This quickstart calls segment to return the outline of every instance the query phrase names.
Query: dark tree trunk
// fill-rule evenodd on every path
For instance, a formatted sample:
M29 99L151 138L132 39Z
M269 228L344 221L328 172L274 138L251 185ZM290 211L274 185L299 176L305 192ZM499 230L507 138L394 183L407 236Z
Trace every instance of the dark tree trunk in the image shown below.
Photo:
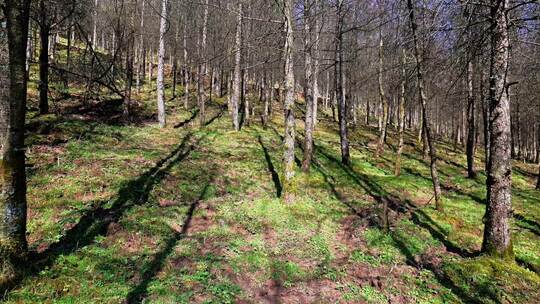
M69 94L69 82L70 76L69 78L70 73L69 72L71 69L71 58L72 38L72 33L73 29L71 26L68 28L67 37L67 41L66 62L66 67L67 73L65 73L64 78L64 88L67 94Z
M346 165L350 165L350 159L347 124L347 111L346 100L344 95L343 80L343 54L342 49L343 45L343 21L344 17L343 6L344 5L343 0L338 0L336 9L338 19L337 24L335 52L335 82L336 96L338 107L339 129L340 134L341 156L342 163Z
M49 44L50 28L48 24L46 6L44 0L40 0L39 4L40 8L40 44L39 67L39 74L40 78L39 83L39 106L40 114L45 114L49 113L48 97L49 67Z
M508 70L509 42L506 14L510 0L491 0L491 44L490 67L489 111L490 154L487 171L487 200L484 235L482 251L490 255L504 258L513 259L513 252L509 219L511 215L511 163L510 140L510 104L508 96L506 79Z
M132 101L131 99L133 79L133 55L134 41L133 37L129 37L127 42L126 51L126 75L124 92L123 111L123 116L124 120L129 121L131 118L131 105Z
M469 60L467 72L467 89L468 93L467 108L467 132L468 130L467 139L466 150L467 166L468 178L475 178L476 174L474 166L475 146L476 129L475 112L476 112L474 90L474 85L473 81L474 77L474 65L471 57Z
M27 90L26 57L30 0L7 0L0 9L4 10L0 19L8 21L0 23L0 206L0 288L8 287L21 274L27 255L26 228L26 183L24 137Z

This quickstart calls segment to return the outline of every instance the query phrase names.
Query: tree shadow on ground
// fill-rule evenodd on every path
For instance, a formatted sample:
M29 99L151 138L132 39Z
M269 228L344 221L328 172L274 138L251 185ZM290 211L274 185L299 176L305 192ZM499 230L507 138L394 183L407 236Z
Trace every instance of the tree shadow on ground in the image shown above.
M264 144L260 135L257 135L257 138L260 145L263 151L264 155L267 165L268 171L270 172L276 191L276 195L278 198L281 197L282 191L282 187L278 173L276 171L269 153L265 145Z
M341 170L358 185L364 189L368 195L375 199L380 204L387 204L387 206L398 214L410 214L410 219L420 227L426 229L432 236L443 244L448 252L454 253L463 258L473 257L478 255L461 248L447 239L447 235L441 227L423 211L415 206L411 201L402 199L392 194L385 190L368 176L355 172L353 168L342 164L337 158L320 146L315 146L316 152L328 160L334 166ZM389 234L396 244L398 248L406 258L408 264L419 269L425 268L430 270L435 276L439 283L451 290L458 297L463 301L467 303L480 303L481 301L477 298L470 296L467 291L457 285L444 271L440 265L422 257L415 257L411 250L407 240L405 240L396 233L390 230ZM495 295L487 293L484 289L479 294L499 301ZM330 188L334 188L332 184L329 184ZM330 179L326 176L325 180Z
M191 133L188 133L182 140L180 144L164 158L158 161L155 166L149 169L138 177L128 182L120 188L116 199L112 203L107 209L108 201L102 201L95 207L84 212L77 224L65 232L58 242L50 244L48 248L40 252L34 251L29 253L29 268L25 270L20 280L26 277L38 274L41 270L51 266L59 256L72 253L79 249L92 244L97 237L106 234L110 224L118 222L125 213L132 208L146 203L150 193L156 184L158 184L167 174L171 168L186 158L197 146L205 137L195 139ZM18 282L14 282L10 288L16 287ZM8 294L6 289L4 295Z
M194 120L197 116L199 112L199 109L195 109L192 113L192 115L187 119L181 122L180 122L173 127L175 128L180 128L185 126Z
M131 289L126 298L126 303L130 304L141 303L148 297L148 286L155 278L157 274L161 271L168 256L170 255L177 244L188 232L194 213L199 204L204 198L214 178L212 173L209 177L211 178L205 185L198 198L190 204L188 211L187 211L185 220L180 231L171 230L171 236L165 240L163 248L155 254L152 260L142 268L146 270L141 275L141 280L136 286Z
M132 207L146 203L150 193L154 186L160 182L166 175L169 170L188 156L202 139L198 139L195 143L191 143L193 136L189 132L183 139L181 143L166 157L158 161L156 165L135 179L128 182L118 191L118 196L113 202L110 208L105 207L106 201L99 204L96 208L86 211L75 226L65 232L64 236L57 242L50 245L47 249L40 253L36 253L34 257L34 263L43 267L52 264L57 256L70 253L79 249L92 243L97 236L105 234L109 225L110 224L118 221L123 214Z

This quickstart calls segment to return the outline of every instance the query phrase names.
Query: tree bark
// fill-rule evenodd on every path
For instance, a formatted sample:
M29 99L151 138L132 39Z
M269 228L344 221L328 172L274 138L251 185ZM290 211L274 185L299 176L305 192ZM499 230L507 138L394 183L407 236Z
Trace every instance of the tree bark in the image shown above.
M304 92L306 108L305 122L304 155L302 166L302 170L307 173L309 171L311 163L313 150L313 137L314 115L313 75L313 60L311 44L312 29L310 25L311 21L310 13L311 7L309 0L304 0L304 22L305 38L304 42L305 70L305 81Z
M202 32L201 39L201 46L200 51L202 61L199 66L198 75L198 90L199 112L199 126L203 127L205 123L205 109L206 99L204 94L205 86L206 81L208 73L208 68L206 60L207 31L208 17L208 12L209 0L206 0L204 5L203 22Z
M40 0L39 4L40 20L40 44L39 67L39 74L40 78L39 83L39 106L40 114L45 114L49 113L48 95L49 73L49 45L50 27L48 23L47 12L47 8L44 0Z
M320 94L319 83L318 79L319 73L319 54L320 38L319 29L320 25L319 6L319 0L314 0L313 6L312 10L313 10L312 14L314 21L314 27L313 32L314 34L312 50L313 70L312 76L313 88L313 129L315 129L317 125L318 121L318 105Z
M168 0L162 0L162 9L160 19L160 30L159 39L158 60L157 83L157 97L158 119L159 125L161 128L165 127L166 123L165 109L164 94L164 68L165 46L165 36L167 29L167 20Z
M337 11L337 24L335 42L335 83L336 101L338 105L338 110L339 128L340 136L341 158L342 163L346 165L350 165L350 159L347 124L347 111L346 100L344 95L343 80L343 54L342 50L343 44L343 21L344 17L343 8L344 3L343 0L338 0L336 9Z
M467 73L467 90L468 94L467 107L467 132L468 130L467 139L466 150L467 166L468 178L475 178L476 174L474 166L475 147L476 127L475 115L476 111L474 88L474 65L471 57L469 59Z
M184 93L184 106L185 110L187 110L189 105L189 94L190 76L188 62L187 40L187 31L186 26L187 28L187 23L185 23L183 27L183 46L184 68L184 80L185 84Z
M382 32L380 28L379 39L379 66L378 81L380 101L382 106L382 113L379 138L375 156L377 159L384 152L384 148L386 137L387 130L389 109L388 101L385 94L383 84L383 48L384 46L382 36Z
M395 164L395 176L399 176L401 171L401 158L403 150L404 142L405 115L405 87L407 78L406 69L406 61L405 48L402 51L402 78L400 86L400 93L398 109L399 129L399 138Z
M425 143L429 149L430 163L430 168L434 193L435 202L437 210L442 211L443 207L441 197L441 191L437 168L437 160L436 149L431 137L431 128L427 110L427 99L424 86L422 63L419 43L417 35L417 28L412 0L407 0L407 4L409 12L409 18L411 30L413 36L414 54L416 65L417 86L422 110L423 130Z
M513 250L511 238L509 218L511 214L511 174L510 129L510 105L506 84L509 54L509 40L506 15L510 0L491 0L491 35L489 105L490 154L487 171L487 200L484 235L482 251L493 256L509 259L513 259Z
M293 109L295 97L295 92L294 88L295 82L293 56L294 41L293 30L294 19L293 10L293 0L284 0L284 11L286 36L284 50L285 70L284 68L285 81L284 85L285 89L284 111L285 117L284 152L284 177L283 190L285 202L291 202L293 195L292 183L295 172L294 154L295 144L295 122Z
M25 153L24 142L26 102L27 93L26 54L28 31L30 0L6 0L1 8L3 11L0 19L8 21L0 23L0 207L0 288L7 287L20 276L27 256L26 223L27 210L26 197Z
M231 104L232 108L232 118L233 126L236 131L240 130L239 112L239 108L241 84L241 68L242 36L242 17L243 5L240 1L238 9L237 24L235 42L235 57L234 74L234 78L232 88Z
M92 49L95 51L97 47L97 31L98 13L98 0L95 0L94 4L93 19L93 28L92 45Z

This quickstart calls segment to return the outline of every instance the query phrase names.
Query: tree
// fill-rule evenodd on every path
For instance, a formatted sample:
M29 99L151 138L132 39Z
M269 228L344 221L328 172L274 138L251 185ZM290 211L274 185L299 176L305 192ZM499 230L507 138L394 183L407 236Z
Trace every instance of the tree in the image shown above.
M158 121L161 128L165 127L166 123L165 109L164 94L164 69L165 47L165 37L167 30L167 22L168 0L162 0L162 9L160 17L160 26L159 41L158 60L157 83L157 99L158 117Z
M468 46L467 47L467 70L466 74L467 78L467 124L467 139L466 148L467 168L468 178L475 178L476 174L474 166L474 159L476 147L476 102L474 76L476 67L476 56L475 52L476 50L475 36L473 31L473 27L469 24L467 31ZM476 21L474 7L469 10L466 7L465 16L470 18L470 23L474 23Z
M406 67L406 56L405 49L402 49L402 79L400 85L400 93L398 109L399 129L398 131L399 133L398 147L396 155L395 168L395 175L399 177L401 170L401 158L403 150L404 142L405 118L405 90L407 78Z
M385 94L383 83L383 62L384 52L383 54L384 47L382 33L382 25L379 30L379 71L378 75L379 95L380 100L382 107L381 125L379 138L376 151L376 159L384 152L384 147L386 139L387 128L387 124L389 112L389 106L387 98Z
M311 38L312 34L311 19L310 15L311 5L308 0L304 0L304 27L305 33L304 45L305 67L305 77L304 92L306 108L305 123L304 158L302 164L302 170L305 172L309 172L313 151L313 137L315 101L314 90L313 69L312 42Z
M243 6L242 1L239 1L238 8L237 23L236 27L235 46L234 74L234 78L232 86L232 98L231 96L232 116L233 126L236 131L240 130L239 112L239 108L241 89L241 71L242 49L242 18Z
M283 190L285 202L290 202L292 198L292 182L295 172L294 154L295 146L295 124L293 108L294 104L295 96L294 86L295 82L293 56L294 39L293 34L294 19L293 18L293 0L284 0L283 4L285 33L284 59L285 91L284 109L285 113L284 158L283 157L284 167L284 177Z
M336 97L338 106L339 127L341 154L341 160L343 164L348 165L350 164L350 157L348 136L347 123L347 106L344 94L343 75L344 74L343 67L343 32L345 13L344 4L344 0L338 0L336 3L336 14L337 18L336 25L334 72L334 77Z
M482 251L491 255L503 258L513 259L513 250L511 238L509 218L511 214L511 168L510 133L510 104L508 95L507 78L509 51L509 41L507 15L507 10L509 6L509 0L491 0L490 29L490 46L489 109L489 119L490 155L487 170L487 199L484 234Z
M417 33L417 26L414 12L414 8L412 0L407 0L409 15L410 26L413 38L414 55L416 66L417 86L422 112L422 119L423 123L422 126L425 143L429 147L430 163L430 169L434 193L435 202L437 210L442 211L441 192L437 168L437 158L436 149L432 139L430 122L427 109L427 99L425 91L421 56Z
M74 0L69 0L54 1L46 0L39 0L36 10L32 15L34 20L39 26L40 45L39 62L39 106L40 114L45 114L49 113L49 99L48 101L49 85L50 63L49 61L51 46L50 36L53 29L61 26L75 11L77 4ZM56 39L52 39L52 44L53 50L56 43Z
M0 165L0 284L3 288L17 278L27 255L26 226L26 185L24 140L27 91L26 62L26 53L28 32L30 0L5 0L2 5L3 15L0 19L8 21L0 23Z

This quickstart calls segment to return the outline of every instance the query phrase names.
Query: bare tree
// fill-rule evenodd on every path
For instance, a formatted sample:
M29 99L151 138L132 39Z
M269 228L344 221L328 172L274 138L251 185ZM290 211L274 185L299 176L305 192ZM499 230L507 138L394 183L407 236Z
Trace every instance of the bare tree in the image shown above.
M437 168L437 158L436 149L432 139L430 122L427 109L427 99L425 91L421 56L417 33L417 27L412 0L407 0L407 4L409 12L409 18L411 30L413 37L414 59L415 57L416 66L417 86L422 110L423 132L425 141L429 149L429 153L431 161L430 164L430 168L434 193L435 202L437 210L442 211L441 191Z
M334 77L336 98L338 106L339 127L341 154L341 159L343 164L348 165L350 164L350 157L348 136L347 123L347 109L346 100L344 95L343 74L344 74L343 67L343 31L345 14L344 1L342 0L337 0L336 5L336 14L337 18L336 25L335 50Z

